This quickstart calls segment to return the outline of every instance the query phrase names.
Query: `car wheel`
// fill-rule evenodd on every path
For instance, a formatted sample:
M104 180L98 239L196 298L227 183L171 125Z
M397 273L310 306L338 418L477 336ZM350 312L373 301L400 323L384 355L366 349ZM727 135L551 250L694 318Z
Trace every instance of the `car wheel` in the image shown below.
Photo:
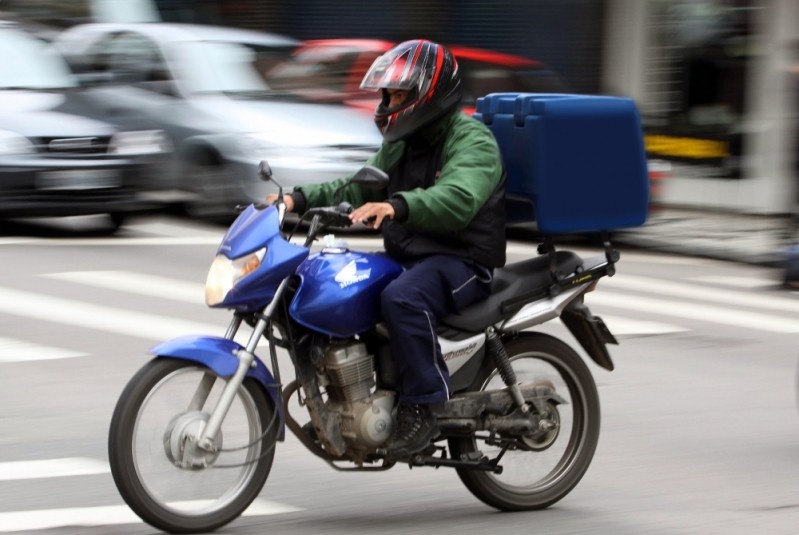
M109 213L109 222L110 220L111 233L118 231L123 225L127 222L128 218L127 214L121 213L115 212L117 213Z
M233 211L234 205L229 199L229 181L231 180L229 167L217 162L208 155L188 161L185 167L186 171L185 176L186 189L193 193L195 198L185 203L184 208L187 215L193 219L219 221L232 219L234 215Z

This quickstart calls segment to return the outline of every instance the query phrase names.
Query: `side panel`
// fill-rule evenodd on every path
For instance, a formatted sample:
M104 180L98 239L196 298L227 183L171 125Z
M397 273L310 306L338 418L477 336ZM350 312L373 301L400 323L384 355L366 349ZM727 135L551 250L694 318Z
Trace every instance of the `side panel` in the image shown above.
M163 342L153 347L150 352L159 358L175 358L192 361L207 367L222 378L229 378L234 374L238 366L237 352L244 349L241 345L234 341L220 337L196 335L188 335ZM256 379L270 397L278 411L280 422L279 440L284 438L285 424L280 388L269 370L259 358L255 355L255 366L248 371L247 376Z

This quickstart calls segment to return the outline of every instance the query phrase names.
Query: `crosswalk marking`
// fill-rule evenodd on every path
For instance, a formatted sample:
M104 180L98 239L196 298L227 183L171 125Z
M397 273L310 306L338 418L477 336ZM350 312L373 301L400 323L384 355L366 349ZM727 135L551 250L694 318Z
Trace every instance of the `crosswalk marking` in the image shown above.
M740 307L749 307L788 312L799 318L799 301L766 295L725 290L678 282L651 279L637 276L625 275L626 276L608 278L600 282L600 288L615 288L640 292L661 294L671 297L678 297L702 301L710 301Z
M741 311L728 308L656 298L611 293L593 292L586 299L586 303L595 313L604 316L600 309L594 306L618 308L641 311L651 314L672 316L684 319L695 320L778 333L799 333L799 320L781 316L771 315L747 311Z
M146 313L140 313L78 301L0 287L0 312L84 328L96 329L136 337L160 341L180 335L203 333L208 334L218 334L224 331L226 324L223 320L218 326Z
M688 331L686 328L665 323L632 319L602 313L601 317L611 332L616 336L645 335L649 336L663 334Z
M622 255L621 266L626 262L640 262L648 264L667 265L693 265L708 261L691 257L662 255L635 251L624 251ZM336 234L336 237L342 240L351 248L368 250L383 249L381 238L343 234ZM509 240L506 246L506 254L511 255L521 255L529 257L538 255L534 246L528 242ZM585 258L604 254L600 248L569 247L568 249ZM302 240L295 238L294 242L301 244Z
M588 294L588 304L650 313L779 333L799 333L799 305L799 301L782 297L701 286L697 284L653 279L631 275L602 279L600 291ZM0 287L0 312L152 339L159 340L182 334L197 333L219 334L224 325L211 325L135 312L78 301L19 291ZM203 284L130 271L78 271L47 274L43 276L65 281L203 306ZM642 320L615 315L608 323L616 333L627 335L649 335L683 331L688 329L668 323ZM71 354L30 348L27 358L63 358ZM741 311L740 306L784 312L788 314L765 314L752 311ZM0 360L20 357L3 350L0 343ZM719 303L731 306L717 307L707 303ZM608 316L601 310L597 310L603 317ZM687 299L681 302L671 297ZM627 290L636 295L626 295Z
M50 278L112 290L174 300L193 304L204 305L204 285L165 277L126 271L77 271L47 274L42 276Z
M713 276L702 276L698 277L693 277L689 280L705 284L710 284L741 288L753 289L772 288L779 284L778 280L758 277Z
M0 481L80 476L109 473L110 469L107 463L87 458L63 458L58 459L6 462L0 462Z
M53 347L31 343L26 341L0 337L0 363L33 361L72 358L85 356L88 354L61 348Z
M55 238L20 238L0 239L0 245L19 245L28 244L59 247L79 247L136 246L166 246L189 245L212 245L219 246L222 236L201 235L197 236L164 237L160 236L150 237L124 237L94 238L78 238L66 240Z
M141 519L125 505L106 506L20 511L0 513L0 532L29 531L35 530L52 529L65 526L103 526L142 523ZM263 516L281 514L302 511L302 509L288 505L257 498L241 516ZM195 505L192 503L181 503L173 505Z
M181 224L172 221L170 222L156 222L140 223L129 227L136 231L163 237L184 237L189 236L196 237L200 236L213 238L220 242L226 230L221 229L211 229Z

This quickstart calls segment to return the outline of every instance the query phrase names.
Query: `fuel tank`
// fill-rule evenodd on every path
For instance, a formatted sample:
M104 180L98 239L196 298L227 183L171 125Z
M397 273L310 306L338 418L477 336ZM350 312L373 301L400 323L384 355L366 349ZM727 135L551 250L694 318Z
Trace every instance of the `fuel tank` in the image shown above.
M346 338L365 332L381 321L380 295L383 289L403 271L402 266L384 254L353 252L344 247L330 247L310 256L296 271L302 281L288 311L294 320L309 328L335 337Z

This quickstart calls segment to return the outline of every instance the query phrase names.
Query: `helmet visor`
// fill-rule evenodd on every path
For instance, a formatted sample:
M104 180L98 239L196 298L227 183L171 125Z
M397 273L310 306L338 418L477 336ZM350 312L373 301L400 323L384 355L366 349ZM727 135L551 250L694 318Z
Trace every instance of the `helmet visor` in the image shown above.
M433 66L427 54L420 54L418 48L425 45L415 43L408 46L398 46L375 60L360 85L361 89L376 91L380 89L397 89L416 92L419 96L426 93L425 82L429 83L430 76L425 76L426 72L430 71Z

